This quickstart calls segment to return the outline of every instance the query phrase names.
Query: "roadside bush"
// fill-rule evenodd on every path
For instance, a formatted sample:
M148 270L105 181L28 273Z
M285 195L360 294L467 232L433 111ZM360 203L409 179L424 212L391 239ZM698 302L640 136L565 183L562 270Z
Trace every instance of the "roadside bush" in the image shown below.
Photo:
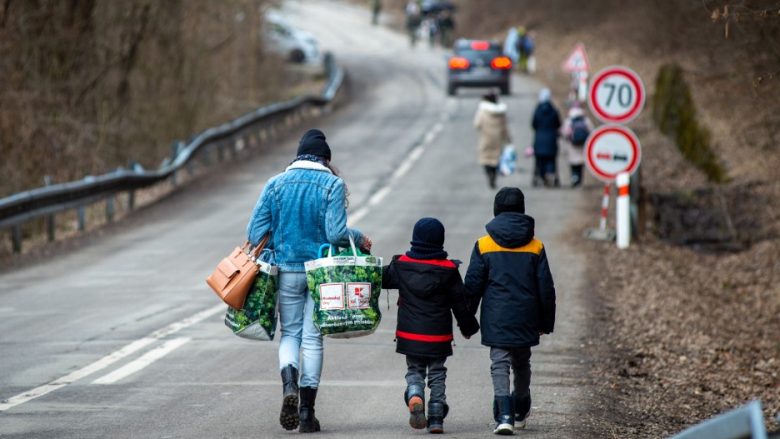
M660 68L656 82L656 89L653 99L653 119L662 132L673 139L685 158L705 173L710 181L717 182L724 182L727 178L724 170L710 146L711 138L710 132L700 124L696 116L696 109L692 99L690 89L683 76L682 70L678 64L666 64Z

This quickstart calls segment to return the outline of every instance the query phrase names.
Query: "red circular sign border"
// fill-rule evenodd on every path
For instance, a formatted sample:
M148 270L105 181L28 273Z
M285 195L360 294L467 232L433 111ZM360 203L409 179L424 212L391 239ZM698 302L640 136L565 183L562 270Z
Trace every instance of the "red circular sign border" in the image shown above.
M626 127L620 125L608 124L595 129L588 139L585 147L586 157L586 163L589 169L596 177L605 182L613 182L616 178L618 174L610 175L597 169L593 164L593 160L591 156L592 152L592 146L599 137L608 133L613 132L621 134L628 138L635 152L634 156L631 162L624 172L634 173L641 159L641 147L638 138L633 131Z
M631 69L623 66L611 66L603 69L596 74L590 87L588 104L591 109L600 120L605 123L626 123L634 119L640 114L646 98L646 92L642 81L638 74ZM600 83L604 81L607 77L614 74L617 74L628 78L641 96L641 98L637 100L635 104L625 115L618 118L614 118L607 115L602 109L598 107L596 99L596 92Z

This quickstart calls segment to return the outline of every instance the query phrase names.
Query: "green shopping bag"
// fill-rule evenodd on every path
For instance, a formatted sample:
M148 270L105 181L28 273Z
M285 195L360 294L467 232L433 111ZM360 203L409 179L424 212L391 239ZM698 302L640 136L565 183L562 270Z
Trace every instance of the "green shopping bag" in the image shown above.
M348 338L369 335L375 331L381 320L381 313L379 307L379 298L382 282L382 258L364 254L357 250L350 236L351 248L333 257L333 248L328 244L324 244L320 249L318 260L304 262L309 292L314 302L314 323L322 335L334 338ZM323 252L327 248L327 256L323 257Z
M249 339L267 341L273 340L277 322L276 316L277 300L277 267L261 261L256 260L260 270L245 301L243 308L239 310L228 306L224 322L227 327L231 329L234 334L240 337Z

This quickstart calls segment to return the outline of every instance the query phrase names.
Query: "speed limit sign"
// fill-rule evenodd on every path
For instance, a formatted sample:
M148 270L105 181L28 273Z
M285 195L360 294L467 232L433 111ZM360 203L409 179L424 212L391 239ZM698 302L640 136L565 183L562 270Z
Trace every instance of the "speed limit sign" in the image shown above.
M597 73L592 80L588 98L590 109L603 123L617 123L624 124L634 119L641 111L645 102L645 89L641 79L637 73L627 67L619 66L610 66Z

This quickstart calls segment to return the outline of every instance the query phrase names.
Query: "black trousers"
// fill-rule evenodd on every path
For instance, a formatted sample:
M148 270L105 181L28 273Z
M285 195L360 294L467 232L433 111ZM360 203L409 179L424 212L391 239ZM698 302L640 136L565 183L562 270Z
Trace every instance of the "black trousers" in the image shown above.
M497 170L497 166L484 165L484 168L488 178L488 183L491 188L495 188L496 186Z

